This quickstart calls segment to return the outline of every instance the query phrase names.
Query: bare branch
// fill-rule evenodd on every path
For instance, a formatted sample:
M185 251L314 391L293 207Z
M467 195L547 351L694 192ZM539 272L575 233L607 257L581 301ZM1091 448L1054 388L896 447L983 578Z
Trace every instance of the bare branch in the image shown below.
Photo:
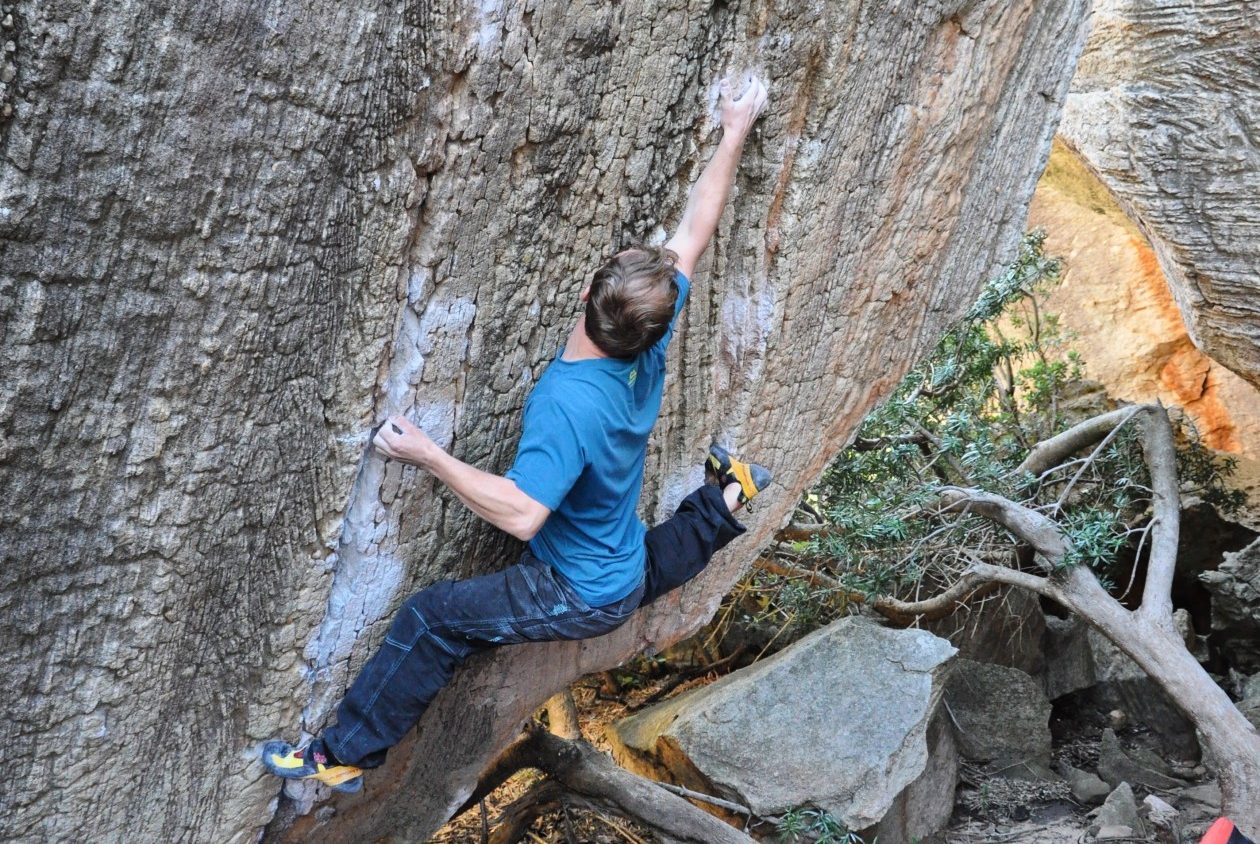
M1096 443L1141 410L1143 406L1122 408L1090 418L1055 436L1036 444L1015 471L1024 472L1037 476L1054 467L1078 451Z
M994 591L996 587L968 570L948 589L932 597L914 601L904 601L890 597L880 597L872 603L873 608L890 621L896 624L909 625L920 619L937 620L951 615L972 599L986 596Z
M1151 528L1149 560L1141 607L1139 613L1161 624L1171 624L1172 616L1171 589L1178 551L1180 511L1180 498L1176 464L1176 455L1171 425L1166 409L1159 405L1148 407L1142 421L1142 441L1144 458L1151 475L1153 520Z
M1049 572L1068 553L1069 545L1058 525L1044 515L999 495L981 490L952 487L941 489L939 500L942 512L968 511L977 513L993 520L1004 526L1019 539L1033 547L1042 559L1039 564Z

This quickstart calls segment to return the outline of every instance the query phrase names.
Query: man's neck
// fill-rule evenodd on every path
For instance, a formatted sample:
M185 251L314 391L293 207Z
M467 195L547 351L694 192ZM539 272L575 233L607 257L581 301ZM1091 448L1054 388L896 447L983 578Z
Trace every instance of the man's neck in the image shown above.
M604 358L608 357L589 337L585 330L585 316L581 315L570 334L561 359L569 362L589 359Z

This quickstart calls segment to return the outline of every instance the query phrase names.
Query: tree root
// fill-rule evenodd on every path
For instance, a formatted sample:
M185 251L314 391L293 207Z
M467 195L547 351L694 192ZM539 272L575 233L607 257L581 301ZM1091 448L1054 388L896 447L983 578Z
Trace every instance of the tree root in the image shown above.
M534 786L505 809L489 840L490 844L505 844L520 840L537 817L558 807L573 806L630 819L670 844L751 844L751 837L649 780L624 770L585 741L560 738L531 723L519 740L510 746L485 776L460 812L468 809L521 768L537 768L551 777Z

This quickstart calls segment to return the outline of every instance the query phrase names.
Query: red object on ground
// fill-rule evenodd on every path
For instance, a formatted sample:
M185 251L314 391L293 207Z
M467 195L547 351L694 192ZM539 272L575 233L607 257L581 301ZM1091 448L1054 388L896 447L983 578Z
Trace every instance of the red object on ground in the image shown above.
M1201 840L1199 844L1255 844L1251 840L1238 831L1232 822L1225 818L1219 818L1210 828Z

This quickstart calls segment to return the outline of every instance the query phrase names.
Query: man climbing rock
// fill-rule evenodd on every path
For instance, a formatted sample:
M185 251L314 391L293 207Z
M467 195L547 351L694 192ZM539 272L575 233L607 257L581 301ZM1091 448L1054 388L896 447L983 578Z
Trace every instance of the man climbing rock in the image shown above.
M500 644L593 637L615 630L638 608L697 575L716 551L745 530L732 514L770 482L769 470L739 460L714 444L706 461L706 484L686 497L672 518L648 531L636 516L648 439L660 410L666 365L666 348L689 291L692 272L716 230L748 132L767 101L766 87L754 79L737 99L725 80L721 87L722 141L690 194L680 226L663 249L638 245L620 252L599 269L581 296L585 308L564 346L536 384L525 405L523 429L514 465L503 477L487 473L451 457L405 417L393 416L377 433L372 444L386 456L434 473L477 515L529 544L518 563L492 575L430 585L403 602L381 647L364 666L337 710L337 721L301 751L280 740L265 743L262 758L267 770L283 778L312 778L343 792L362 788L362 769L382 765L388 749L401 740L468 655Z

